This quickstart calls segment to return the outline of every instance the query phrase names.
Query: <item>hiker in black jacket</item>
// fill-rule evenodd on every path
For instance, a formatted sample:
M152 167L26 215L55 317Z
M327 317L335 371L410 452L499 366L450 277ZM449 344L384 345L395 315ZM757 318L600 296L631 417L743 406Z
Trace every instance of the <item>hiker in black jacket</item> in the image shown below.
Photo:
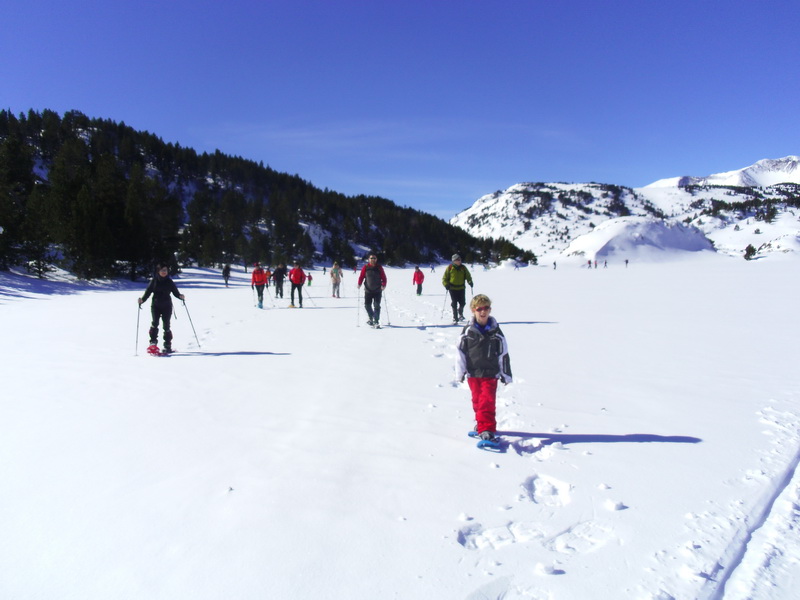
M143 296L138 299L138 305L143 304L152 293L153 299L151 305L152 323L149 330L150 346L157 346L159 319L163 324L164 352L172 352L171 343L173 336L170 327L170 322L173 310L171 296L184 300L185 296L179 292L175 283L169 276L169 269L167 265L160 265L156 275L150 282Z

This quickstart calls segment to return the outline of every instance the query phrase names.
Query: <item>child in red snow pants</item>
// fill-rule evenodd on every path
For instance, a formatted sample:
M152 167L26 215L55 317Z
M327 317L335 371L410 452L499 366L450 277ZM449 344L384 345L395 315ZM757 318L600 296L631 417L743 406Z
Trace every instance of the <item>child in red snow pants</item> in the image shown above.
M467 381L472 397L472 403L477 424L476 431L481 432L485 431L496 432L496 394L498 382L498 378L469 377Z

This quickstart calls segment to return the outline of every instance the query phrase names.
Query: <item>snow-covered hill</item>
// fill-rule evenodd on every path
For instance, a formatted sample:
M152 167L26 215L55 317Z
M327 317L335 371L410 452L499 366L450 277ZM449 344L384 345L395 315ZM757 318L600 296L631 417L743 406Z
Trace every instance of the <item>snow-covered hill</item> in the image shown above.
M791 183L800 184L800 156L789 156L781 159L763 159L748 167L727 172L715 174L703 177L685 176L662 179L646 186L646 188L669 187L683 187L692 185L705 186L765 187L783 183Z
M578 238L591 232L605 221L631 216L662 219L669 228L676 222L695 227L713 243L716 250L728 255L741 256L750 244L762 255L795 251L800 242L800 159L794 156L778 160L763 160L748 168L703 178L679 177L665 180L637 189L605 184L522 183L482 197L471 206L454 217L451 222L475 235L485 237L503 237L547 260L562 258L573 251L568 248ZM663 250L680 252L683 248L667 246ZM635 239L617 246L636 246Z
M645 261L672 259L682 254L700 252L714 252L713 245L697 228L673 222L644 217L623 217L603 222L589 233L583 235L572 241L563 254L566 258L578 258L583 262L589 260L606 262L614 259L619 263L626 260Z
M749 262L702 253L692 261L591 270L574 268L472 269L476 293L488 293L509 342L515 382L498 390L498 419L508 451L497 455L478 450L466 434L474 422L467 388L453 379L454 347L461 328L445 325L441 269L427 274L422 296L416 296L411 270L388 269L383 331L367 328L353 274L346 273L340 300L317 270L302 311L268 295L267 310L254 309L248 274L236 270L227 289L218 271L189 270L175 280L187 303L176 307L174 357L154 358L143 354L149 313L135 304L146 283L44 281L0 272L0 370L0 599L295 600L453 599L556 600L791 600L800 586L800 392L800 372L796 367L798 261L791 258Z

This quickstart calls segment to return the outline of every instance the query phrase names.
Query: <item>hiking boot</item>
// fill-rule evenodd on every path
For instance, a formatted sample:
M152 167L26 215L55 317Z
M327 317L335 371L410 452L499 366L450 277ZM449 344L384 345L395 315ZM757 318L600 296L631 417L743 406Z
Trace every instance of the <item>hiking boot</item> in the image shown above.
M493 432L489 431L484 431L479 433L478 437L482 440L486 441L490 441L494 440L495 436Z

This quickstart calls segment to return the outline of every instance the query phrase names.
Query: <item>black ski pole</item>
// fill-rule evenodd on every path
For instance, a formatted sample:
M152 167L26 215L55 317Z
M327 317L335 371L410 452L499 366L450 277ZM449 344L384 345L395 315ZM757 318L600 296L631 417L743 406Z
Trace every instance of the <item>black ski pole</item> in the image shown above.
M190 315L185 300L181 300L187 313L187 318L188 316L198 347L198 348L202 346L200 344Z

